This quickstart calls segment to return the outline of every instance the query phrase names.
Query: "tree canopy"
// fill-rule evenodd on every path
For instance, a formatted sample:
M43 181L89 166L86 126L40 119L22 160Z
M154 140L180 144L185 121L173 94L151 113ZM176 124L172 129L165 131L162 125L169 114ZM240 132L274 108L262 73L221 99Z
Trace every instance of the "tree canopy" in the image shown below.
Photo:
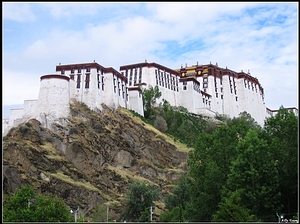
M162 220L173 221L189 221L193 222L206 221L238 221L242 222L249 221L277 221L276 211L288 218L297 217L298 187L298 118L293 112L281 107L276 115L266 119L264 127L259 126L246 111L236 118L224 120L224 124L208 132L204 127L199 134L194 149L189 152L188 162L189 168L184 185L180 180L173 190L172 194L167 197L166 203L168 211L160 216ZM182 197L183 192L189 192L189 197ZM175 212L182 215L175 216Z
M125 203L126 203L125 209L123 213L122 213L120 217L121 221L130 221L134 222L139 221L146 221L147 217L149 222L150 220L150 210L151 206L154 206L154 200L156 200L159 194L159 192L157 188L144 181L138 181L133 183L129 184L129 191L126 195ZM144 214L147 214L148 211L148 216ZM141 220L142 217L143 220Z
M152 113L152 108L155 104L157 99L159 99L160 98L162 94L159 90L159 87L157 86L154 87L150 85L148 88L143 89L142 93L144 110L144 116L145 118L149 118Z
M15 194L6 195L3 204L3 221L6 222L70 222L74 221L74 217L70 216L69 210L63 200L54 196L45 196L40 194L36 194L33 186L26 184L21 187L21 188L16 190Z

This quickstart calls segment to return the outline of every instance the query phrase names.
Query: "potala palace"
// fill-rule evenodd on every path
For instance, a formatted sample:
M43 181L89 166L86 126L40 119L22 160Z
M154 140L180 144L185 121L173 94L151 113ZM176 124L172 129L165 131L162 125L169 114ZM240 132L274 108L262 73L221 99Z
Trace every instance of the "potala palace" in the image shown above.
M231 118L238 117L240 113L246 111L263 127L264 119L275 114L276 110L270 110L265 106L264 97L264 91L259 81L248 73L233 71L227 68L221 68L212 64L187 66L176 69L172 69L156 63L148 63L147 61L140 63L120 66L120 72L111 67L104 67L94 61L90 63L68 64L60 64L56 66L56 73L41 76L39 94L37 100L24 100L23 108L17 109L11 109L9 119L3 119L3 134L7 133L9 129L18 125L32 118L39 120L43 125L49 128L52 122L57 121L69 115L69 103L73 99L83 102L90 108L94 110L98 109L102 110L102 103L112 108L123 107L135 111L143 116L144 112L142 100L142 89L151 86L158 86L162 96L157 100L157 104L161 103L163 99L169 102L173 106L181 106L186 108L190 112L212 117L216 115L225 115ZM294 108L289 108L292 110L298 115L298 109Z

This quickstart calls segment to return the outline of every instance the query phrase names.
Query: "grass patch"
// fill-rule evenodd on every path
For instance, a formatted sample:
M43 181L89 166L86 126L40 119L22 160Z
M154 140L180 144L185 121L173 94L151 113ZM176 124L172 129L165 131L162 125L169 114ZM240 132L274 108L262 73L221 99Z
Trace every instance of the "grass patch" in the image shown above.
M98 192L101 196L107 200L111 200L111 198L107 195L105 194L97 188L93 186L93 185L88 182L76 181L68 176L60 172L55 173L51 173L45 172L46 174L61 180L61 181L66 182L72 185L80 187L83 187L89 190Z
M147 129L154 132L155 133L160 137L157 137L168 142L173 145L175 145L178 151L187 152L188 152L193 149L189 147L188 147L184 144L178 141L176 141L175 142L174 137L171 137L161 132L151 125L144 122L141 118L137 116L132 114L132 112L125 108L120 108L120 112L128 116L134 120L137 123L142 125Z
M151 181L150 180L143 177L137 175L132 172L124 170L119 169L115 167L113 167L109 165L108 168L109 170L113 171L122 177L122 179L129 181L132 180L142 181L146 181L153 185L159 186L157 184Z

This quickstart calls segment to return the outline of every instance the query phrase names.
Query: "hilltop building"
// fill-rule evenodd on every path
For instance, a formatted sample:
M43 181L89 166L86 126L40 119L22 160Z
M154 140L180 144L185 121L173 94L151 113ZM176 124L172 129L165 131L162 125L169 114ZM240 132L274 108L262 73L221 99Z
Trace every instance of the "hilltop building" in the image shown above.
M3 135L11 128L32 118L36 118L45 126L49 128L54 121L61 121L61 118L69 116L69 104L72 99L75 99L86 104L90 108L94 110L102 110L102 103L112 108L123 107L135 111L143 116L142 89L157 85L162 95L158 100L158 104L165 100L169 102L171 106L181 106L186 108L190 112L207 116L213 117L217 115L226 115L231 118L238 117L240 113L246 111L262 126L266 117L272 116L276 112L266 108L264 101L264 91L258 80L250 75L250 73L236 72L226 68L221 68L216 65L211 64L187 66L176 69L171 69L159 64L145 62L121 66L119 72L111 67L106 68L94 61L90 63L66 64L64 65L60 64L56 66L56 73L41 76L40 81L40 88L37 100L25 100L23 109L11 109L9 119L3 119ZM298 116L298 110L294 108L296 112Z

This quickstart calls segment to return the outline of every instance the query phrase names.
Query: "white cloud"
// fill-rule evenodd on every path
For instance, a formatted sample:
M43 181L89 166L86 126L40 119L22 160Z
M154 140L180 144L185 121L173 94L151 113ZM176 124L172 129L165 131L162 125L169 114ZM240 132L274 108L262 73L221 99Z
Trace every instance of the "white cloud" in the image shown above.
M3 18L9 20L11 20L19 22L24 22L33 21L35 20L35 16L33 12L30 9L30 4L26 3L18 3L4 2L6 3L2 3L3 9Z
M38 77L35 77L25 72L17 72L5 70L3 71L3 75L4 73L2 90L3 94L3 104L6 105L23 104L25 99L26 100L37 99L38 97L40 81Z
M272 109L278 109L278 105L284 100L289 101L290 106L297 103L297 66L298 58L296 10L288 5L272 4L271 8L267 4L253 3L181 3L117 4L73 4L52 3L35 5L43 10L47 9L54 19L53 25L44 30L45 35L37 38L27 46L25 51L18 53L4 52L4 77L10 80L5 82L4 103L9 104L17 104L30 97L16 94L12 89L16 90L13 80L21 79L22 83L17 89L26 88L31 90L22 89L22 91L30 93L32 98L37 98L37 90L30 89L34 82L39 88L39 76L55 72L55 67L59 62L63 64L87 62L95 60L105 67L112 67L118 70L121 65L141 62L145 60L158 63L171 68L178 68L186 63L189 65L194 64L218 63L220 67L227 67L232 70L238 71L242 70L246 71L250 70L251 75L257 77L265 90L266 104ZM82 18L83 28L69 27L74 18ZM19 4L21 8L14 11L21 11L26 6ZM24 28L26 35L30 35L31 31ZM12 9L5 8L6 14ZM25 37L20 33L20 41ZM283 97L276 96L280 91ZM281 90L276 90L277 86ZM291 94L295 90L295 95Z

